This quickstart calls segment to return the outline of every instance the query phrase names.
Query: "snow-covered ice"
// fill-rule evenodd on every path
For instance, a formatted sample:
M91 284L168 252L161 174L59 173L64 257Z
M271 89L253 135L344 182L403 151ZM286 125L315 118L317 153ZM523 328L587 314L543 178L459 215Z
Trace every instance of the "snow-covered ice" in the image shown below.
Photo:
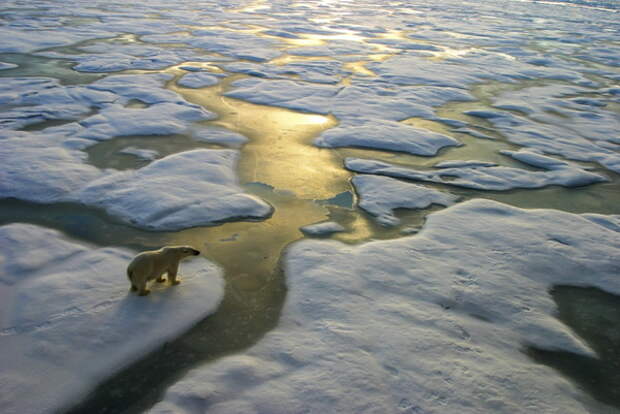
M330 113L330 100L338 91L337 87L325 85L306 84L290 80L265 80L253 78L248 78L236 81L231 84L232 89L224 94L231 97L249 101L254 103L277 106L283 106L292 109L323 114Z
M86 204L104 208L107 212L139 227L160 230L176 230L188 227L210 225L233 219L258 219L268 217L272 211L272 207L256 197L244 193L238 185L234 170L238 157L238 152L230 150L193 150L160 159L138 170L123 171L112 174L90 183L71 195L74 200Z
M154 150L143 149L135 147L130 146L123 149L118 152L124 154L132 155L140 159L149 161L153 161L159 157L159 153Z
M323 222L309 225L299 228L304 234L312 236L325 236L330 234L344 231L346 229L341 225L332 221Z
M10 63L2 62L0 62L0 70L4 70L11 69L18 67L18 65Z
M360 198L359 207L375 217L380 224L387 226L397 225L400 221L394 214L394 210L398 208L419 209L426 208L433 204L447 206L452 205L458 198L449 193L436 190L420 185L404 182L393 178L370 175L357 175L351 180Z
M112 75L86 86L63 86L58 81L47 78L6 78L0 86L0 103L10 103L16 106L3 114L7 117L0 123L0 156L3 161L0 165L0 191L2 196L43 203L64 202L70 201L103 208L124 221L140 227L158 230L174 230L235 219L256 219L268 217L272 208L261 200L246 194L238 187L235 171L238 153L233 151L223 152L204 150L193 154L173 155L136 171L101 170L87 163L85 149L100 141L122 136L143 135L165 135L183 133L194 135L195 139L235 147L241 146L247 139L241 135L221 128L199 127L192 122L211 119L216 116L197 105L186 102L177 94L162 87L171 77L167 75L140 75ZM68 120L65 125L46 128L41 131L15 131L14 129L48 120ZM144 102L144 107L126 107L133 100ZM152 152L146 159L153 159Z
M593 356L587 344L555 317L556 307L547 290L554 284L593 286L620 295L619 263L620 233L587 217L551 210L522 210L491 201L477 200L462 203L431 215L419 235L388 241L377 241L354 247L331 241L305 241L294 244L285 254L288 293L279 325L250 350L195 369L167 391L164 399L149 412L219 413L238 412L268 413L335 412L395 413L404 412L445 413L523 413L541 412L588 413L590 401L577 387L550 368L532 362L521 350L526 345Z
M143 356L166 341L172 339L217 308L224 292L222 270L203 258L182 262L180 272L182 283L175 287L164 285L153 286L150 296L140 297L130 292L125 269L135 252L117 248L98 248L68 239L59 232L27 224L11 224L0 227L0 316L0 404L5 414L56 412L94 388L96 384L123 366Z
M191 88L201 88L209 86L213 86L219 82L219 78L207 72L192 72L184 75L177 83L181 86Z
M192 132L192 136L195 140L215 144L229 146L227 147L237 148L242 146L248 142L248 138L241 134L224 128L210 126L206 127L195 128Z
M507 190L521 188L539 188L551 185L559 185L567 187L578 187L601 182L610 181L607 177L593 172L587 171L576 164L563 161L528 151L503 151L502 153L530 165L545 169L544 171L532 171L519 168L501 166L473 161L456 161L440 163L433 170L418 170L393 165L385 162L353 158L347 158L344 163L348 169L355 172L366 174L376 174L405 179L438 183L467 188L482 190Z
M102 208L124 221L143 228L158 230L174 230L203 225L209 225L233 219L257 219L267 217L271 214L271 206L258 198L244 193L239 186L235 171L239 152L231 150L198 150L172 155L156 161L138 170L125 171L101 170L84 162L86 154L79 150L68 148L64 134L46 134L47 141L40 139L40 134L24 133L1 137L0 156L4 161L0 167L0 191L4 196L42 203L65 202L74 202Z
M338 128L324 132L315 142L317 146L330 148L341 147L359 147L404 152L416 155L433 156L443 147L461 145L457 140L449 136L391 121L385 121L359 126L351 126L347 128Z

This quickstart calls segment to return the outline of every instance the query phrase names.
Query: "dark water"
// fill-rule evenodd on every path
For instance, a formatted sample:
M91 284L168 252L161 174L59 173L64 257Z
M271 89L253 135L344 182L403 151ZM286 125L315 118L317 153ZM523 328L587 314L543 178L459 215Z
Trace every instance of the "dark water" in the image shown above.
M620 408L620 296L612 294L596 288L558 285L551 288L550 293L558 308L558 318L568 326L588 344L597 354L597 358L574 354L569 352L528 347L525 352L537 362L550 366L571 379L601 402Z

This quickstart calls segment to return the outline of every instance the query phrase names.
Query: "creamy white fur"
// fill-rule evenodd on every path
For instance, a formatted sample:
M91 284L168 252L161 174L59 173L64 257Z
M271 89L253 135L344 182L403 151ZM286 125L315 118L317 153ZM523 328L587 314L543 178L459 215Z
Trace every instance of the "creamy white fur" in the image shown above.
M153 280L160 282L166 281L162 276L167 273L168 279L173 286L181 282L176 279L180 260L186 257L200 254L200 252L190 246L167 246L155 251L146 251L139 254L132 260L127 269L127 274L130 281L132 290L137 290L141 296L151 293L146 287L147 282Z

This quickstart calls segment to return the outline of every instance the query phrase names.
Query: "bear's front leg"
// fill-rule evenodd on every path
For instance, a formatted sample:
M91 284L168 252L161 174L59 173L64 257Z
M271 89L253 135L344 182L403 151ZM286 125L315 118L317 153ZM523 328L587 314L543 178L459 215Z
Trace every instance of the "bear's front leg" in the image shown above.
M173 285L177 285L181 282L178 280L177 281L178 264L177 266L170 268L167 273L168 275L168 279L171 283Z
M137 287L139 297L140 296L145 296L149 294L150 292L150 290L146 288L146 282L142 282L144 283L139 283Z

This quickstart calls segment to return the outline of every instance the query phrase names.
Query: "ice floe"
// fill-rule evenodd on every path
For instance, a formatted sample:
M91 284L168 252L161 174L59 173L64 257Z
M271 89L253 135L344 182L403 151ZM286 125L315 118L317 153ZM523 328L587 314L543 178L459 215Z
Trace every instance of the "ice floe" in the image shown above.
M341 147L360 147L402 152L418 155L429 156L435 155L442 147L461 145L457 140L449 136L395 122L385 121L381 122L377 121L368 125L360 126L350 126L346 128L338 128L326 131L314 141L317 146L330 148Z
M0 70L4 70L11 69L18 67L18 65L10 63L2 62L0 62Z
M66 46L93 37L93 33L86 32L82 33L72 32L60 30L42 30L42 28L33 28L33 30L21 30L4 26L0 26L0 36L3 40L0 46L0 53L27 53L46 48L62 46Z
M169 34L159 35L157 34L142 36L141 39L146 42L163 43L183 43L196 48L200 48L212 52L219 53L226 56L260 62L269 60L277 57L282 54L278 49L281 43L275 40L235 31L229 30L195 30L188 36Z
M122 149L118 153L132 155L140 159L150 161L157 159L159 157L159 153L154 150L143 149L131 146Z
M174 230L201 225L211 225L223 221L235 219L258 219L271 215L271 206L259 199L243 193L237 182L235 169L239 153L231 150L198 150L168 156L136 171L101 170L85 162L86 154L80 150L90 145L88 140L76 138L67 138L66 127L58 127L56 132L8 132L0 135L0 157L4 160L0 167L0 193L4 196L41 203L74 202L102 208L124 221L140 227L158 230Z
M205 72L192 72L182 76L177 83L182 87L195 88L201 88L214 85L218 83L220 79L212 74Z
M84 163L86 154L81 151L63 146L64 134L32 134L23 132L19 133L11 131L0 135L0 185L0 194L6 198L10 197L43 203L67 201L68 195L95 180L106 174L95 167Z
M78 202L103 208L109 213L142 228L162 230L176 230L189 227L214 224L233 219L258 219L268 217L272 211L272 207L260 199L244 193L238 184L234 168L238 158L238 152L230 150L195 150L169 156L158 160L138 170L124 171L111 174L90 183L68 197Z
M108 105L101 109L97 114L80 121L80 125L86 128L79 135L80 137L97 140L102 140L117 136L138 135L167 135L185 132L189 129L189 122L212 119L216 118L215 114L211 113L196 105L181 103L164 102L153 104L145 108L128 108L123 105L117 104Z
M345 230L345 228L339 224L331 221L330 221L309 225L299 228L304 234L312 236L325 236L334 233L341 232Z
M153 286L150 296L140 297L130 292L125 269L135 252L117 248L99 248L67 239L59 232L27 224L11 224L0 227L0 243L3 247L0 257L0 316L0 345L4 351L0 354L0 403L5 414L56 412L63 409L93 389L99 381L181 333L216 309L223 295L222 270L203 258L182 262L180 272L182 284L174 288L166 285Z
M393 178L369 175L357 175L351 180L360 199L358 206L375 217L379 223L385 226L397 225L400 221L394 214L394 210L398 208L419 209L426 208L433 204L448 206L454 203L459 198L449 193L436 190L420 185L404 182Z
M224 128L218 127L211 126L207 127L197 127L192 130L192 137L196 140L206 142L213 144L224 145L233 148L237 148L243 146L248 140L248 138L241 134Z
M563 161L528 151L501 151L506 155L533 166L546 169L542 171L534 171L518 168L501 166L473 161L454 161L436 165L437 169L425 170L417 170L393 165L385 162L352 158L345 159L345 165L348 169L359 173L383 175L397 178L438 183L467 188L482 190L494 190L499 191L520 188L539 188L551 185L559 185L567 187L576 187L601 182L610 181L607 177L593 172L587 171L576 164Z
M183 133L194 135L195 139L235 147L241 146L247 139L241 135L221 128L209 128L193 125L194 121L211 119L216 116L197 105L186 102L177 94L161 87L172 77L165 75L118 75L105 78L86 86L62 86L57 81L45 78L9 78L0 87L0 102L16 104L14 108L5 112L6 118L2 120L0 155L4 161L0 167L0 191L3 196L42 203L75 202L103 208L124 221L140 227L158 230L174 230L201 225L209 225L232 219L259 219L271 215L271 207L257 198L244 194L238 185L235 170L238 154L233 151L202 151L169 156L137 171L101 170L87 163L85 149L100 141L122 136L143 135L165 135ZM69 123L31 132L11 130L42 121L59 119ZM144 107L127 106L134 100L144 103ZM152 160L154 154L141 152L142 156Z
M556 307L548 291L554 284L593 286L620 295L617 258L620 253L620 234L583 216L550 210L523 210L487 200L473 200L430 215L424 229L415 236L388 241L377 241L354 247L331 241L305 241L294 244L284 255L288 292L279 325L250 350L190 371L186 378L169 388L165 396L150 412L154 413L243 412L364 412L519 413L546 412L589 413L591 401L582 391L551 368L532 362L523 351L524 345L594 356L593 351L569 328L556 319Z
M220 65L224 70L235 73L242 73L261 78L270 78L275 79L295 76L307 82L330 84L338 83L345 76L351 73L343 69L342 63L336 60L324 60L316 60L296 62L292 62L285 65L279 66L264 63L248 62L237 62Z
M248 78L233 82L231 85L231 90L225 93L226 96L241 99L260 104L279 106L283 106L287 108L323 114L327 114L330 112L331 104L330 98L334 97L339 89L332 86L309 84L288 80L265 80L253 78Z

